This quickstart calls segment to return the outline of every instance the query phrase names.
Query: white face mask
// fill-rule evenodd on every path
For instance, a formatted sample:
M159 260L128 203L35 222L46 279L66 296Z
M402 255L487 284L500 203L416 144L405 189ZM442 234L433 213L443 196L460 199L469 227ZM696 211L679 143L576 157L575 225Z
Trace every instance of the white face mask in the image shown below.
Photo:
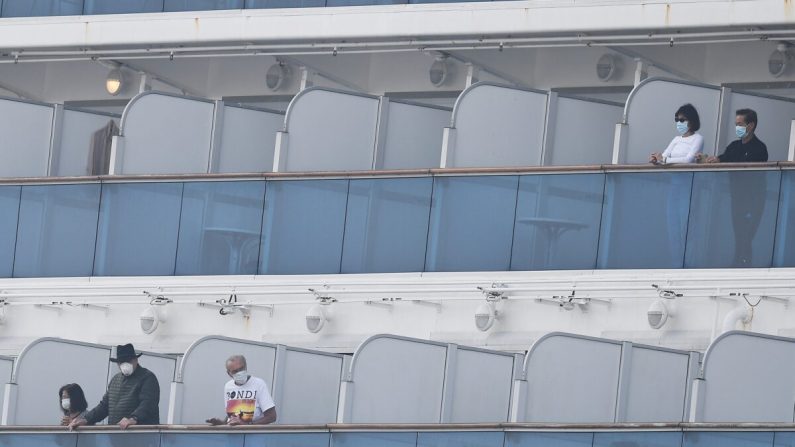
M235 384L239 386L242 385L246 383L248 379L248 375L246 370L243 370L233 374L232 378L233 378Z
M132 364L128 362L124 362L119 365L120 370L124 376L129 376L133 373L134 369L133 365Z
M70 398L65 398L61 400L61 405L63 409L67 411L70 410Z

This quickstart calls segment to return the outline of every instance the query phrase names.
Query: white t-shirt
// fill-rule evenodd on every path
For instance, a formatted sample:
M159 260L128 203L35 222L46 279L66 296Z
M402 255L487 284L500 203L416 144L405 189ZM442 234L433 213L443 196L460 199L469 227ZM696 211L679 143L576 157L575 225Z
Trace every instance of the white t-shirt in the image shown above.
M233 380L228 381L224 386L226 412L228 416L238 415L244 423L249 423L262 417L263 413L269 409L275 407L273 400L268 390L268 387L264 380L253 376L249 376L249 380L241 386L236 385Z
M703 149L704 139L702 135L695 133L687 137L675 136L671 142L662 154L666 163L695 163L697 154L701 153Z

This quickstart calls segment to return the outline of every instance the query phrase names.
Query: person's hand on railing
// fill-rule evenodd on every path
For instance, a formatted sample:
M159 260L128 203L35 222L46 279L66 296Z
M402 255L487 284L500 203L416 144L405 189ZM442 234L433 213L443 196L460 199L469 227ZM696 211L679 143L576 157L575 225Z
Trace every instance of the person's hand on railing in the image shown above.
M714 156L710 156L706 158L706 163L716 163L720 161L718 157Z
M661 153L657 152L650 154L650 157L649 162L653 164L658 164L663 163L663 157Z
M213 417L206 420L205 422L213 426L224 425L226 424L226 422L218 418Z
M128 417L130 418L124 417L126 418L122 418L119 422L118 425L122 430L126 430L129 426L136 425L138 420L134 417Z
M83 426L88 424L88 422L85 418L79 417L73 420L68 424L69 430L72 430L80 426Z
M228 420L227 424L230 426L235 426L244 424L243 420L238 416L237 415L233 415L228 418Z

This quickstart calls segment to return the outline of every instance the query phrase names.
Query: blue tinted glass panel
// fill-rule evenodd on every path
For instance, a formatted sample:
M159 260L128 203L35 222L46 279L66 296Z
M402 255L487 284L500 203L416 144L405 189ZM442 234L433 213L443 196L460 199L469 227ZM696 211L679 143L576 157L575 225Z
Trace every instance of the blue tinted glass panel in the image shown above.
M254 9L261 8L283 8L306 7L320 7L325 6L325 0L246 0L245 5L246 8Z
M0 447L75 447L77 440L77 433L72 434L0 434Z
M518 176L472 176L470 177L438 177L434 179L434 186L430 230L426 262L426 271L500 271L509 270L510 262L510 254L515 216Z
M263 228L260 273L271 274L303 274L340 273L340 267L348 185L348 180L303 180L301 181L272 181L268 183Z
M182 183L133 183L131 184L103 184L102 191L97 246L95 255L94 274L98 276L165 276L174 274L182 187Z
M247 434L245 437L245 447L328 447L330 440L330 433L277 433L275 434Z
M774 447L795 447L795 432L775 432L774 435Z
M595 433L594 438L593 447L631 447L635 446L640 447L680 447L682 442L682 432L611 432L609 433Z
M205 433L199 434L186 434L164 433L161 436L161 447L244 447L244 435L240 434L209 434Z
M183 190L182 210L180 219L176 274L185 275L255 274L257 271L265 190L265 181L244 181L240 182L208 182L186 183Z
M400 4L404 4L408 3L408 0L327 0L326 6L349 6L372 5L379 5Z
M505 442L504 447L592 447L593 433L554 433L532 432L505 432Z
M44 16L79 15L83 14L83 0L49 0L45 1L37 0L2 0L2 17L21 17Z
M20 208L20 223L18 231L14 270L14 277L88 276L92 274L99 207L100 184L27 186L22 188L22 202Z
M398 433L384 432L379 433L332 433L332 438L331 447L412 447L416 446L417 433L413 432L402 432Z
M694 177L690 224L688 230L686 268L771 267L776 218L779 199L780 171L729 171L725 172L697 172Z
M131 13L163 12L164 8L163 0L85 0L84 14L108 14Z
M11 277L13 268L15 244L16 240L21 188L20 186L0 186L0 277Z
M160 433L137 433L133 432L123 433L104 434L96 433L79 433L77 447L160 447Z
M475 2L494 1L492 0L409 0L409 4L413 4L436 3L452 3L471 2Z
M432 186L432 178L404 178L402 179L383 179L351 180L346 219L343 254L342 273L405 272L423 272L426 245Z
M211 10L234 9L242 9L244 5L244 0L165 0L164 9L166 12L179 11L192 11Z
M780 197L778 208L778 219L777 223L773 267L795 267L795 171L783 171L782 175Z
M603 211L597 264L599 268L681 268L683 263L692 176L691 172L669 173L613 173L607 175L605 205Z
M582 174L578 175L536 175L520 177L511 264L511 270L584 269L595 269L602 207L605 175L601 174Z
M503 447L504 437L504 432L420 432L417 436L417 447Z
M684 432L684 438L683 447L771 447L773 444L773 432Z

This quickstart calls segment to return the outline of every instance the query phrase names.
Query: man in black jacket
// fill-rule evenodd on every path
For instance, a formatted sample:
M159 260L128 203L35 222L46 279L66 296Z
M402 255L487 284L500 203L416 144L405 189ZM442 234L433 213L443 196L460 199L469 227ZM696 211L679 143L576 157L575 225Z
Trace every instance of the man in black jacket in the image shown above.
M764 162L768 161L768 154L766 146L763 142L756 137L755 133L758 123L757 113L751 109L740 109L736 111L735 130L738 139L729 144L724 153L716 157L709 157L706 162Z
M109 360L118 364L120 371L111 379L106 393L98 405L87 413L85 417L74 420L68 427L73 428L83 425L92 425L108 417L108 425L118 424L123 430L132 425L159 425L159 404L160 392L158 380L152 372L138 364L138 358L142 354L136 353L132 344L116 346L116 357Z

